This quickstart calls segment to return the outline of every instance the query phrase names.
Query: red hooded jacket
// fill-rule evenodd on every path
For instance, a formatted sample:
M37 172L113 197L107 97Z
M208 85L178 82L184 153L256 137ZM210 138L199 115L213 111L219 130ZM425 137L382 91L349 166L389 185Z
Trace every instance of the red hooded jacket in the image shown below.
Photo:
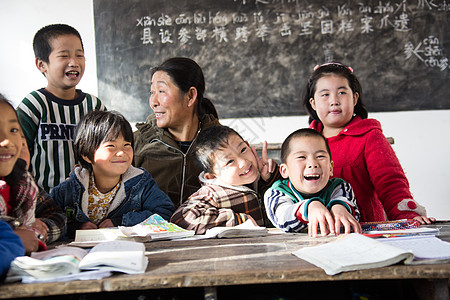
M361 215L360 221L386 221L386 214L388 220L394 220L408 218L413 218L419 215L426 215L425 208L412 199L408 181L396 155L383 133L379 121L372 119L362 119L357 115L338 135L327 139L330 147L332 159L334 163L333 177L341 178L350 183L353 188ZM309 127L322 132L323 124L314 120Z

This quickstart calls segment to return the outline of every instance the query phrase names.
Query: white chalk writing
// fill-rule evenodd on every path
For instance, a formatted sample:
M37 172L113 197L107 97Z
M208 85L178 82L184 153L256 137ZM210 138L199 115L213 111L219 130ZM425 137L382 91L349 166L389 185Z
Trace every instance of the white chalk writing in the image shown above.
M242 6L258 4L258 10L251 12L246 11L232 12L226 10L208 11L189 13L180 13L176 15L160 12L154 16L150 15L135 18L135 26L142 29L140 36L142 44L151 46L156 44L158 31L160 43L173 45L174 41L182 45L188 45L194 40L204 42L213 41L217 43L227 43L231 40L235 43L247 43L253 38L265 42L277 39L270 39L270 36L277 35L283 37L321 35L327 36L340 35L338 36L349 35L353 32L365 35L369 35L381 30L390 30L402 33L410 32L414 10L423 10L450 11L450 5L444 0L416 0L419 2L412 4L405 0L387 0L374 1L372 5L365 2L352 4L348 3L331 5L320 5L308 4L300 5L298 0L232 0ZM294 10L279 11L273 12L263 9L269 5L296 5Z
M426 66L431 68L436 67L443 71L448 68L448 58L443 56L443 52L440 47L440 43L438 37L430 36L426 38L416 46L411 42L406 43L404 47L404 52L406 60L410 59L413 55L425 64Z

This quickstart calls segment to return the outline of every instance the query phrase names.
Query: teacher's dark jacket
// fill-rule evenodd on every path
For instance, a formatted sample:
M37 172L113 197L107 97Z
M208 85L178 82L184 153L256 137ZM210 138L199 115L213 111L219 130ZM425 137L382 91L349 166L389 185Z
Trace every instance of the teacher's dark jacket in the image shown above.
M207 128L215 125L219 125L219 121L211 114L204 114L200 116L200 125L196 136L186 154L182 152L178 144L167 129L159 128L156 124L155 114L151 114L147 119L145 123L136 123L137 130L134 134L135 143L134 148L134 165L137 167L142 167L149 171L157 183L160 189L166 193L171 198L176 208L178 206L201 187L198 177L202 170L199 165L195 162L195 142L199 132Z

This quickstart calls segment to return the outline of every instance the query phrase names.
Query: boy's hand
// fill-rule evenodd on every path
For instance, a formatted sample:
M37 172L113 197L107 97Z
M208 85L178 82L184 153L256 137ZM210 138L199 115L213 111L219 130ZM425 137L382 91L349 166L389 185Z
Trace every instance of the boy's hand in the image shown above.
M267 159L267 141L264 141L263 146L262 153L262 157L260 158L256 150L252 145L251 149L255 157L256 157L258 170L262 179L267 182L270 178L271 173L273 173L275 169L276 163L272 160L274 159Z
M248 219L252 221L252 222L255 226L259 226L255 220L253 219L254 218L249 215L247 215Z
M98 228L105 228L114 227L114 225L110 219L107 219L103 221L98 225Z
M25 254L30 256L31 252L35 252L38 251L39 247L39 241L34 231L26 228L27 227L22 226L15 229L14 232L16 234L20 237L25 249Z
M348 234L351 232L351 228L353 228L354 232L357 233L361 233L362 231L361 227L359 223L349 212L344 205L336 204L332 206L330 210L335 222L335 230L336 234L340 234L340 229L341 225L343 225L346 231L342 233Z
M48 237L48 231L49 231L48 227L43 221L38 218L36 218L34 223L33 223L31 227L35 228L42 236L42 240L45 242L47 241Z
M97 225L96 225L93 223L88 221L88 222L83 223L80 228L80 229L84 230L89 229L96 229L98 228Z
M308 227L308 233L310 237L317 237L317 229L319 225L320 231L322 236L326 236L326 235L335 233L335 228L334 223L335 223L331 214L325 206L319 201L311 201L308 206L308 220L309 218Z

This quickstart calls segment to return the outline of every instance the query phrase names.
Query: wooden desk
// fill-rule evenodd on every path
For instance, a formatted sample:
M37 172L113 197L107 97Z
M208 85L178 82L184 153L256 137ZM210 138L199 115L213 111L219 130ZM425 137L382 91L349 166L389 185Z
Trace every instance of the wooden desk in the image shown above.
M348 272L333 276L326 275L324 271L294 256L291 252L303 246L308 246L331 241L336 238L332 237L312 239L303 234L283 234L257 238L225 239L217 239L190 241L161 241L146 244L149 263L146 273L141 275L130 275L118 274L108 278L96 280L38 284L4 284L0 286L0 298L40 297L45 296L98 293L92 299L100 299L99 295L111 296L110 292L138 295L149 293L179 294L178 299L193 299L192 294L207 299L227 299L231 297L242 296L246 299L275 299L260 297L268 292L280 291L279 287L283 288L280 295L293 293L298 295L308 293L328 296L347 292L362 284L370 285L369 290L375 292L385 291L380 296L401 294L407 296L414 295L425 296L429 299L448 299L448 283L450 276L450 264L409 266L397 265L381 268ZM450 223L431 225L441 228L442 238L450 242ZM184 298L179 295L191 295ZM389 288L395 289L387 292Z

